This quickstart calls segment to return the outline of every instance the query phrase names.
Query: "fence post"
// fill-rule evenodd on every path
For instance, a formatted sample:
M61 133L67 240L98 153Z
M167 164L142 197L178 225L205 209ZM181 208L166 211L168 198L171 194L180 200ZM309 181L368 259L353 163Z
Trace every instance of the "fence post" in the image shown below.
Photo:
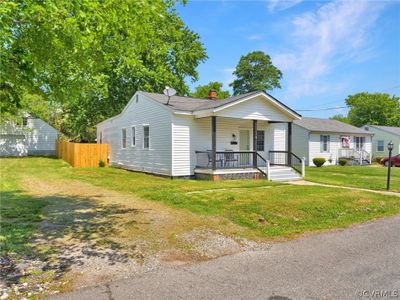
M267 175L267 179L268 181L272 180L270 178L270 161L268 160L266 160L266 167Z
M306 158L304 156L301 160L301 166L302 164L301 169L301 173L303 179L305 176L305 162Z

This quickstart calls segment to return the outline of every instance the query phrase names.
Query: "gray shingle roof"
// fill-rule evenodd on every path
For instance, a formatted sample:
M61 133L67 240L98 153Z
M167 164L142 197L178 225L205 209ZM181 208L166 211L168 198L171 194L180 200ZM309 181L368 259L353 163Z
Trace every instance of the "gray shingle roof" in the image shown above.
M340 133L359 134L372 134L372 133L357 127L335 120L330 119L312 118L303 117L301 120L295 120L293 123L304 128L310 131L317 132L332 132L330 133L336 132Z
M170 97L169 104L171 108L182 111L189 111L191 112L196 111L216 108L239 100L247 97L253 95L264 93L273 99L296 115L300 116L298 113L291 109L275 98L263 91L255 91L244 94L223 99L218 100L214 100L201 98L197 98L182 96L174 96ZM146 92L141 91L142 94L151 98L161 103L166 104L168 100L167 96L163 94L154 93Z
M376 128L393 134L400 136L400 127L385 126L375 125L367 125L367 126Z

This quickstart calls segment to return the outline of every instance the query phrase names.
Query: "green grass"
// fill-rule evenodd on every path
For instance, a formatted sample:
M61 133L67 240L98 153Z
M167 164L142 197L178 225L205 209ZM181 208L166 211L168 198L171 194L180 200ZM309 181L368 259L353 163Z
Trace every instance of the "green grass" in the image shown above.
M312 186L293 186L259 180L242 180L214 182L189 180L174 180L112 168L89 168L85 169L71 168L61 160L40 158L25 158L21 159L0 159L2 176L5 180L2 188L6 197L2 197L2 220L5 224L3 236L9 249L16 249L31 237L37 222L41 219L42 208L47 203L39 201L32 203L31 199L19 190L18 179L22 176L31 176L48 180L77 180L104 188L134 195L144 199L161 202L173 208L186 209L196 214L221 217L246 228L247 236L272 238L281 236L288 237L307 231L343 227L355 223L400 213L400 198L373 193ZM333 174L346 172L354 177L355 171L362 170L365 177L364 183L371 180L378 188L384 174L379 168L339 167L308 168L309 179L321 179L333 177L332 181L326 182L334 184L349 183L355 184L355 180L340 177L342 181L335 181ZM14 236L19 236L16 245L11 245ZM266 219L263 223L259 222L260 217Z
M320 183L356 187L379 190L386 190L387 174L387 168L374 165L372 166L324 166L319 168L313 167L308 167L306 170L306 180ZM400 192L400 168L391 168L391 191Z

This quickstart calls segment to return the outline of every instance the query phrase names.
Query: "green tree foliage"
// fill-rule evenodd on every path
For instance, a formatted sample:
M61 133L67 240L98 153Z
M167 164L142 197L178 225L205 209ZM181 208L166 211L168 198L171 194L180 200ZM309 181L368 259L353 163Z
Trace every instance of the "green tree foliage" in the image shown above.
M345 116L341 114L336 114L338 115L335 115L329 118L331 119L339 121L346 123L348 123L349 125L350 122L348 118L348 117Z
M215 90L217 93L217 99L224 99L230 97L230 95L229 91L226 91L222 90L223 83L217 82L209 82L208 84L204 85L200 85L196 86L195 91L190 94L190 96L198 98L207 98L210 90Z
M394 96L384 93L376 93L372 94L368 93L360 93L346 97L346 103L349 108L348 118L351 124L358 127L366 124L375 125L400 126L400 106L399 97Z
M199 36L188 28L179 17L174 7L175 0L128 0L124 1L112 0L99 1L95 0L76 1L66 0L40 1L29 0L23 1L3 0L0 6L0 28L1 73L0 82L1 110L2 117L13 114L22 109L24 95L36 95L45 101L50 109L56 107L61 117L58 128L72 139L93 139L95 124L120 112L136 90L146 90L160 92L167 86L172 86L181 94L190 93L185 78L193 81L198 80L197 65L206 59L205 49L199 40Z
M270 56L261 51L255 51L241 57L239 62L233 74L237 78L229 85L233 87L233 94L237 95L258 90L271 90L274 88L281 88L280 81L282 77L282 72L272 64Z

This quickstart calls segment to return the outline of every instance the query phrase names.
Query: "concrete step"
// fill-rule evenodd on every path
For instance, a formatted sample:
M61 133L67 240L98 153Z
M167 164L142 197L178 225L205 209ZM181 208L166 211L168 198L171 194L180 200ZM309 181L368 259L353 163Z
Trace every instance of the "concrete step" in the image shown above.
M293 168L282 166L275 166L270 168L270 177L271 181L286 181L301 180L302 178ZM266 168L261 168L265 173L266 173Z

